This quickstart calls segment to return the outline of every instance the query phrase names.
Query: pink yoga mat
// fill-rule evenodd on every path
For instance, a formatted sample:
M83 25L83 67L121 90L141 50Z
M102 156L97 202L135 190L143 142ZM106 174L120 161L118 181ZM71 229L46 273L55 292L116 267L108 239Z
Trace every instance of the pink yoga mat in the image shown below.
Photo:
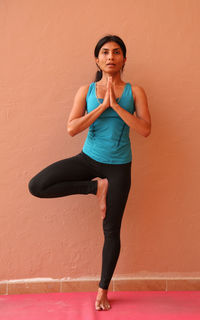
M83 292L61 293L33 294L9 295L0 295L0 320L88 320L100 319L107 320L168 320L200 320L200 291L173 291L169 292L159 291L124 291L122 292L108 292L108 298L111 304L111 309L108 311L96 311L94 305L96 296L96 292Z

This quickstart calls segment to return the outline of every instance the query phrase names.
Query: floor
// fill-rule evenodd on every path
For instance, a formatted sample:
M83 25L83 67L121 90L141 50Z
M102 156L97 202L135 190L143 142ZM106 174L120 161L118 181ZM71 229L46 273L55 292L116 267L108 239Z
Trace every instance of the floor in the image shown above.
M170 320L193 320L200 319L200 291L139 291L118 291L116 292L108 292L108 298L111 304L111 309L108 311L95 311L94 303L96 296L96 292L82 292L60 293L27 294L13 295L0 295L0 320L61 320L83 320L103 319L116 320L120 319L127 320Z

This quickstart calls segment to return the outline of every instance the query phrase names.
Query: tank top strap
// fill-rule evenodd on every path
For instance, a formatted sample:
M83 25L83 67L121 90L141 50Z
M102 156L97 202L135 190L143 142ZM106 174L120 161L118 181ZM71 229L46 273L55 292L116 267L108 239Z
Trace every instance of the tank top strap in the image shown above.
M132 87L130 83L128 81L126 84L126 89L127 93L132 94Z
M95 84L96 83L92 82L89 87L86 98L86 102L88 100L89 96L93 93L94 95L95 89Z

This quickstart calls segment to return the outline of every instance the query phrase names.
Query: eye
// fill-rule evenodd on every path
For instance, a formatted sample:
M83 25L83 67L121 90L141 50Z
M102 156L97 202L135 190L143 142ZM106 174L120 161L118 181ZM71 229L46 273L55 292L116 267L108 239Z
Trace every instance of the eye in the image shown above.
M113 53L118 54L120 54L120 52L121 51L117 50Z

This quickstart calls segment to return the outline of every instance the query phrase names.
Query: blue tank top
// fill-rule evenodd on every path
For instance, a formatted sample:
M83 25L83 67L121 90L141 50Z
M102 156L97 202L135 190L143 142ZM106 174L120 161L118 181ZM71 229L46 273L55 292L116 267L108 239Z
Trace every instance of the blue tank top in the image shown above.
M126 163L131 162L132 158L131 145L129 135L129 127L111 107L109 107L95 120L89 128L88 134L83 147L82 151L90 157L99 162L111 164L122 164ZM121 97L116 99L117 103L123 108L132 114L134 113L135 109L135 105L132 93L131 83L126 83ZM99 106L103 101L103 99L97 99L96 94L96 82L92 82L89 87L88 92L86 97L87 109L87 114Z

